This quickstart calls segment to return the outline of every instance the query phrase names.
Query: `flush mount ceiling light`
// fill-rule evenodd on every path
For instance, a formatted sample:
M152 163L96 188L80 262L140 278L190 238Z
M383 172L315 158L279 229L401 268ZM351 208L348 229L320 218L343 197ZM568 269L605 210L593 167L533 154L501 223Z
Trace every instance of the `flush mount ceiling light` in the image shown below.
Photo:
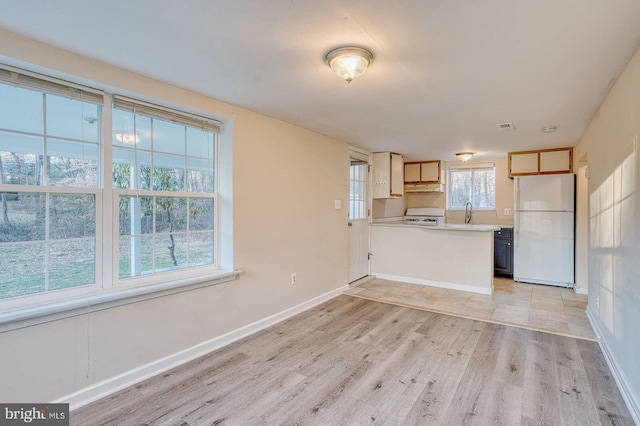
M324 56L324 60L336 74L344 79L348 84L355 78L364 73L373 60L373 53L367 49L351 46L346 46L333 49L327 52Z
M463 162L465 162L472 158L472 156L475 154L472 152L460 152L462 153L457 153L455 154L457 158Z

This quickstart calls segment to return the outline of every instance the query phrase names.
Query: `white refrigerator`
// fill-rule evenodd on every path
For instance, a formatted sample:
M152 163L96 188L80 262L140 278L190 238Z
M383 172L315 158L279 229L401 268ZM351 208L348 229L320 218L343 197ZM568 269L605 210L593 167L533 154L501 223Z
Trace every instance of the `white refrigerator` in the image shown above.
M575 177L572 173L551 175L528 176L514 177L514 281L566 287L574 287L574 245Z

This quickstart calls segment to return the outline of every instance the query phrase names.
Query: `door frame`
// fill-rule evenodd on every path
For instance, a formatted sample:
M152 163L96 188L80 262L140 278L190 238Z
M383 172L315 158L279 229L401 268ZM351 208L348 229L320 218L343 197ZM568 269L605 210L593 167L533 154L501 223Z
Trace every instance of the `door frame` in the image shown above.
M368 168L366 183L366 206L367 216L366 218L368 230L368 245L367 249L369 254L371 251L371 227L369 226L372 222L372 197L373 193L372 188L372 173L373 157L371 152L354 146L349 145L348 150L348 158L350 163L352 158L363 161L366 161ZM367 262L367 275L354 281L355 282L361 279L366 278L371 274L371 263L369 258ZM347 209L347 220L350 221L349 217L348 208ZM349 205L349 198L347 198L347 205ZM350 244L350 237L348 240L348 244Z

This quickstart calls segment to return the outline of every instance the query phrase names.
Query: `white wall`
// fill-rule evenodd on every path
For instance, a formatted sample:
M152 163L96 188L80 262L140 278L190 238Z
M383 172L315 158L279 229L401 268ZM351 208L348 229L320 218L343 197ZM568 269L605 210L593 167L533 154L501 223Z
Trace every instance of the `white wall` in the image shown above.
M636 411L636 421L640 415L640 363L637 358L640 351L640 335L638 328L640 321L640 172L639 144L640 124L640 51L638 51L618 79L588 127L582 140L576 147L576 158L582 158L587 155L591 176L588 182L589 204L589 258L588 262L589 298L588 310L601 334L601 343L611 358L623 384L623 388Z
M588 183L586 176L588 165L586 157L582 160L576 162L574 169L576 172L576 215L575 238L575 291L583 294L588 292L588 279L589 217L588 198L589 200Z
M0 334L0 401L50 401L100 381L169 355L294 306L346 284L348 277L348 252L347 211L333 209L334 199L341 199L343 207L348 205L348 144L280 121L91 60L0 30L0 61L73 76L80 82L95 82L199 112L233 120L233 197L234 267L246 270L240 280ZM290 287L289 278L292 272L298 272L299 285Z

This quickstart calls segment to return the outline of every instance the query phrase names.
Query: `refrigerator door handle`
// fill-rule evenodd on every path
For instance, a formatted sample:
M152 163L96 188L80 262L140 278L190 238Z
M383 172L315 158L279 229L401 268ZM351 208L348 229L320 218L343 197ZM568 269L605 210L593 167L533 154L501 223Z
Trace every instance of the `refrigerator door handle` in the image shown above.
M519 247L519 225L518 220L520 208L520 178L516 175L514 185L514 229L515 233L514 238L514 243L515 247Z

